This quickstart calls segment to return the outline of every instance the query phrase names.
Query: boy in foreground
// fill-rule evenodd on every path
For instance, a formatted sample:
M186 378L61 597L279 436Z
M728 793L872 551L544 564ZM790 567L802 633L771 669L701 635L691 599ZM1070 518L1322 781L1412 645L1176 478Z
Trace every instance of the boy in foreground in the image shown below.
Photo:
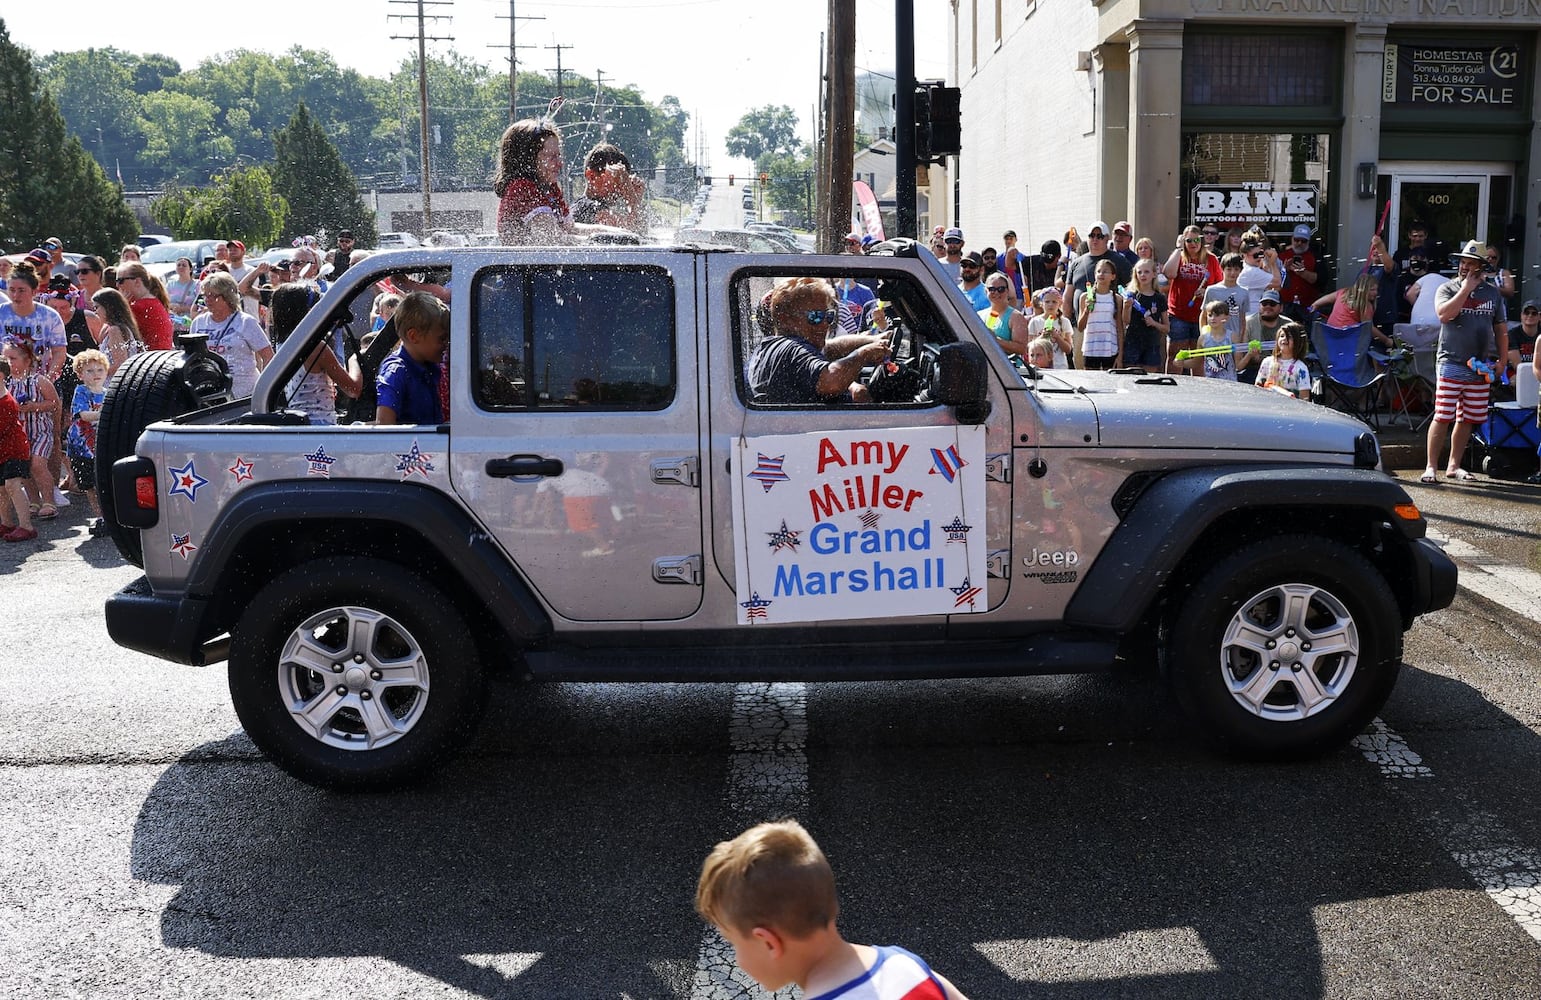
M736 965L765 989L773 992L794 981L809 1000L966 1000L965 996L918 957L899 947L848 944L841 936L835 923L839 908L832 870L820 848L800 824L790 819L755 826L731 840L718 843L704 863L697 888L696 909L734 948Z
M394 315L401 339L397 347L382 363L377 376L376 425L417 424L440 424L447 418L440 401L441 360L447 343L450 323L448 309L433 295L424 291L414 291L402 299Z

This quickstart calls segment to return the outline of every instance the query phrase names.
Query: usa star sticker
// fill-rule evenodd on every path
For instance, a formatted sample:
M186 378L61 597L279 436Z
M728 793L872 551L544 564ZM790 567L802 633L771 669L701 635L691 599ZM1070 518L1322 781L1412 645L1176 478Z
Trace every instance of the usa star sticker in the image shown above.
M184 495L192 502L196 502L198 490L209 483L206 479L197 474L192 459L182 468L173 468L169 470L172 480L168 495Z
M190 534L179 535L174 533L172 535L172 545L169 552L181 555L186 561L189 557L191 552L196 550L199 547L190 542Z
M426 478L435 468L431 460L432 456L421 451L418 443L415 438L408 452L396 454L399 460L396 466L396 471L400 472L403 482L415 472Z
M784 549L789 549L795 552L800 542L799 531L789 529L785 520L783 518L779 531L766 532L770 540L768 544L773 553L778 552Z
M320 476L329 478L331 465L338 459L325 453L324 445L319 445L314 453L305 453L304 457L308 464L307 474Z
M253 470L254 464L239 456L233 465L227 470L234 478L235 483L254 479Z

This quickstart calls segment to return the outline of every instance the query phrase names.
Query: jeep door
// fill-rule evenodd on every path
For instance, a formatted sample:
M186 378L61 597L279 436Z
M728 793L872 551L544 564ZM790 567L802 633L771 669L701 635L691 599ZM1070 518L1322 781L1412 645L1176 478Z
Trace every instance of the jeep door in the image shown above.
M476 256L481 265L456 274L455 324L471 334L453 344L451 445L455 489L558 617L575 621L629 623L686 618L699 608L702 531L692 257L625 249L549 250Z
M748 386L747 369L772 320L762 304L767 293L781 280L801 276L860 280L890 297L889 312L905 329L895 359L905 365L922 363L917 354L932 354L942 345L975 338L976 316L963 310L921 259L892 257L822 257L715 254L706 257L707 310L711 327L709 369L710 444L709 479L713 563L718 579L733 588L736 580L732 476L746 471L731 469L735 441L756 436L914 428L955 427L960 421L953 407L908 399L867 405L812 403L803 405L756 403ZM988 608L996 609L1008 598L1013 498L1009 467L1012 448L1012 403L997 365L1010 366L993 344L987 344L989 414L985 418L985 467L963 471L985 479ZM831 335L859 327L872 306L857 306L868 297L847 283L835 298L844 318ZM822 629L852 637L868 632L891 632L892 620L870 618L823 624ZM947 616L936 615L933 622L938 635L947 628ZM976 614L955 616L957 620L989 618ZM989 336L980 324L978 337Z

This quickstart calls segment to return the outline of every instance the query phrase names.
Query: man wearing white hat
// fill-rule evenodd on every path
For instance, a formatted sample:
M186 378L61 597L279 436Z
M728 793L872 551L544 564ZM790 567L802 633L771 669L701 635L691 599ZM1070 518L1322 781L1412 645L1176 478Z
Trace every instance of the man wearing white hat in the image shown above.
M1474 477L1460 465L1474 428L1486 421L1490 389L1487 377L1473 366L1472 362L1487 363L1496 357L1501 366L1507 357L1508 334L1505 310L1499 290L1485 281L1486 246L1472 239L1458 252L1458 277L1445 283L1436 291L1435 310L1441 325L1438 343L1435 413L1428 432L1426 468L1420 480L1428 485L1438 482L1437 469L1447 433L1450 441L1450 453L1444 476L1449 479L1466 482Z
M1113 261L1116 271L1116 284L1120 287L1128 286L1131 277L1132 267L1128 261L1110 248L1112 231L1105 221L1097 220L1088 227L1086 237L1089 251L1076 257L1067 280L1065 299L1070 317L1073 321L1077 319L1080 300L1088 286L1094 282L1097 264L1104 259Z

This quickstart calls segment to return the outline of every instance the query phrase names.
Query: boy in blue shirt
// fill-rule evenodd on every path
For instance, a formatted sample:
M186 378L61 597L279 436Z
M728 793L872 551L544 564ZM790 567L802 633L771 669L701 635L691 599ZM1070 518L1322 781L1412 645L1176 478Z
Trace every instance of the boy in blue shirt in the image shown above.
M445 416L440 400L441 367L439 361L443 354L449 337L449 313L447 307L430 293L418 291L405 295L393 316L400 334L400 343L382 363L377 378L377 404L375 424L380 425L409 424L438 424L444 422Z

